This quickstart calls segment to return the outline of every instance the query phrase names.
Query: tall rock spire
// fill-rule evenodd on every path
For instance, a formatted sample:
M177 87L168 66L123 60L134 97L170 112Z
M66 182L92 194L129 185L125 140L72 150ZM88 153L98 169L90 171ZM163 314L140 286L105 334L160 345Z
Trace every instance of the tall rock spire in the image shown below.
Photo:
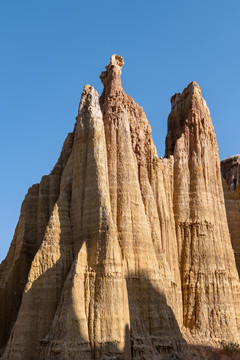
M100 100L105 130L108 165L110 199L113 219L118 229L118 237L123 257L125 272L127 280L130 315L132 350L135 357L153 357L163 352L163 347L169 346L174 351L180 350L184 342L178 331L182 324L182 303L180 277L178 264L176 240L173 211L169 198L171 197L171 186L169 182L169 174L158 157L151 135L151 128L144 112L120 86L113 86L116 80L111 74L112 64L109 73ZM161 321L155 317L156 312L160 314ZM120 72L118 68L116 68L119 83ZM146 305L144 292L149 299ZM159 345L159 350L156 349L155 340ZM170 344L170 338L174 339Z
M183 315L184 325L194 333L212 338L238 338L239 314L239 282L234 259L227 222L223 195L218 148L215 134L207 105L201 95L201 89L194 81L180 94L176 94L171 98L172 108L168 120L168 131L166 139L166 157L173 155L174 163L174 178L173 201L178 247L183 294Z

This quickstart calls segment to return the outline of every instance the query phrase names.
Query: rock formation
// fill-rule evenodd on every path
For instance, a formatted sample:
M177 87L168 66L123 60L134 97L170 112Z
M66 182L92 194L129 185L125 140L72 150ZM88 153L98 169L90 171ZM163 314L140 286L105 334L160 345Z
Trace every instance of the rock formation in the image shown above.
M225 202L226 209L229 229L233 246L238 273L240 274L240 155L236 155L221 161L221 169L222 173Z
M174 168L173 203L177 237L183 296L183 317L184 325L200 336L208 336L212 337L219 336L226 338L231 332L237 334L239 311L238 299L239 283L227 224L221 178L220 165L217 142L209 112L205 102L201 96L201 90L197 84L193 82L180 94L175 94L171 100L172 108L168 120L168 131L166 141L166 157L173 155L174 161Z
M93 87L86 85L83 91L73 133L68 135L59 159L51 174L42 178L41 182L30 189L23 203L19 222L7 257L0 266L0 343L3 360L90 359L194 359L188 343L213 345L222 340L239 341L239 280L228 230L223 194L217 143L209 112L198 85L192 82L181 94L176 94L172 99L172 109L169 116L165 158L160 160L152 140L150 126L143 110L122 90L121 79L122 57L114 55L100 77L104 86L100 99Z

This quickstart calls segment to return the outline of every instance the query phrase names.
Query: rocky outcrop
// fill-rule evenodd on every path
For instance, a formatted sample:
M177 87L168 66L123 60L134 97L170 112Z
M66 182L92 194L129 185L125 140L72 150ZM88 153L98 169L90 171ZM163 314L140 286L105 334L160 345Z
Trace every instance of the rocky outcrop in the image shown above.
M240 155L236 155L221 161L221 169L222 173L225 202L228 224L235 256L236 263L239 275L240 273Z
M239 305L238 300L239 282L228 230L222 190L217 144L209 113L197 84L193 83L181 93L172 97L172 110L169 117L165 159L159 159L152 139L150 126L143 110L122 90L121 79L122 57L114 55L100 77L105 87L100 98L92 86L86 85L83 92L73 133L68 135L58 162L50 175L43 178L40 184L34 186L25 199L14 239L7 257L0 267L1 297L0 302L2 359L10 360L21 359L144 359L195 358L188 346L187 341L204 344L223 340L238 340Z

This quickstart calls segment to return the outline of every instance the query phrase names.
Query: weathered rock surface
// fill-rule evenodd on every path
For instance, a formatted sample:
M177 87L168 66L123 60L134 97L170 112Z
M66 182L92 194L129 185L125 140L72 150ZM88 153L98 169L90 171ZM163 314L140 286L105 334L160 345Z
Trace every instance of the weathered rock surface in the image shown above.
M238 273L240 274L240 155L236 155L221 161L221 168L223 180L223 185L227 217L229 229L233 246Z
M174 156L174 172L173 201L182 285L183 299L183 321L185 326L198 336L216 337L228 338L237 336L239 324L239 283L227 223L221 178L220 165L217 142L208 108L201 95L201 90L197 84L193 82L180 94L175 94L171 100L172 108L168 120L168 132L166 140L166 157Z
M239 281L229 234L224 203L217 144L209 113L197 84L193 83L181 93L172 97L172 110L169 116L165 158L160 160L152 140L151 129L144 112L123 90L121 84L121 70L124 60L119 56L113 55L109 64L101 75L104 89L100 99L93 87L86 85L83 92L73 133L68 135L58 162L50 175L43 178L40 183L31 188L24 201L13 241L6 259L0 266L0 336L3 355L1 359L9 360L80 359L194 359L193 354L187 342L198 344L213 344L220 340L239 340Z
M42 242L46 228L56 202L59 196L61 176L71 150L72 144L73 134L69 134L64 144L61 155L56 165L50 175L43 177L40 183L32 186L29 190L22 205L20 217L15 232L14 237L7 256L0 266L0 347L4 346L10 335L10 331L16 320L22 298L23 293L34 257Z

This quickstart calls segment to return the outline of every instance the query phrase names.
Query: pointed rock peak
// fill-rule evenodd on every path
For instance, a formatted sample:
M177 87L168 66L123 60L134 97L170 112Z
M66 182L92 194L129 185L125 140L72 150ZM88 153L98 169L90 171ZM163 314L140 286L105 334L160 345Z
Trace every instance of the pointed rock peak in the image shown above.
M192 82L185 88L183 92L185 91L187 96L187 94L192 96L194 94L199 96L202 97L201 89L199 85L194 81Z
M112 55L110 59L110 63L106 66L106 71L101 72L100 78L102 82L104 87L105 95L108 95L118 90L122 90L121 79L121 71L122 67L124 64L124 58L120 56L116 54Z
M78 112L78 116L86 111L90 111L90 113L92 109L99 109L99 97L98 93L94 88L94 87L86 84L83 90L80 102Z
M188 127L191 126L197 128L199 124L206 129L210 130L214 132L209 110L207 106L206 102L203 98L201 93L201 89L197 83L193 81L184 89L182 93L177 93L171 97L171 111L168 118L168 130L166 140L165 158L170 156L174 154L174 149L177 139L179 139L184 131L186 126Z
M199 85L194 81L193 81L184 89L182 93L176 93L172 96L171 101L171 105L172 109L180 102L184 101L189 100L194 97L197 99L198 98L199 100L202 99L201 89Z

